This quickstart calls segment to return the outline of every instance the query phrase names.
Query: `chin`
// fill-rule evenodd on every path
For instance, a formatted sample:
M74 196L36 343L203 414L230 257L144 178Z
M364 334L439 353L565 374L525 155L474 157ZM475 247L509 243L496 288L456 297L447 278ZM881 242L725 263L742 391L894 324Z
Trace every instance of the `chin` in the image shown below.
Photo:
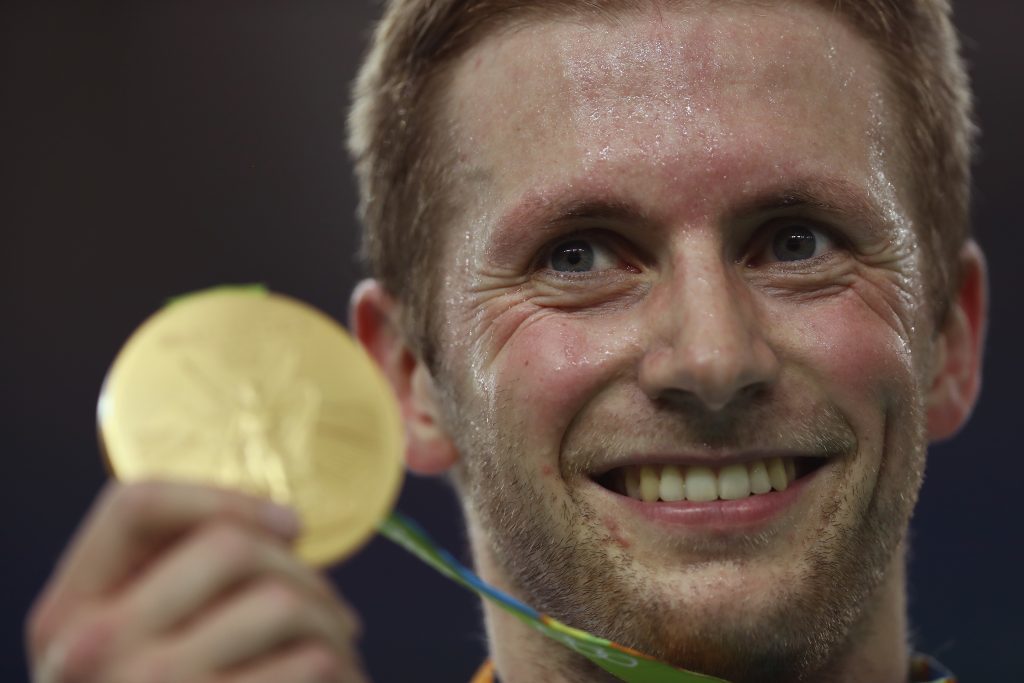
M638 581L639 571L611 593L633 592L636 600L615 600L613 619L605 612L602 622L586 626L611 639L679 667L723 678L734 683L791 683L828 666L828 661L846 650L846 645L878 586L866 585L844 599L834 593L840 584L831 568L809 566L789 569L745 567L735 563L711 562L686 569L667 580L663 571Z

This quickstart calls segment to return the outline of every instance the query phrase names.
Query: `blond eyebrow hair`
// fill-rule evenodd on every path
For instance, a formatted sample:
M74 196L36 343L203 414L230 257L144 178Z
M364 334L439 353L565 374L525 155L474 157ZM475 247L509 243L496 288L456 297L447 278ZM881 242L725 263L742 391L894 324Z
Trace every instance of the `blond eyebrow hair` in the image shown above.
M808 178L761 189L752 197L738 204L730 213L735 216L754 214L795 207L804 207L827 214L848 216L864 226L878 230L882 228L886 218L886 209L872 198L870 193L852 183L836 178Z

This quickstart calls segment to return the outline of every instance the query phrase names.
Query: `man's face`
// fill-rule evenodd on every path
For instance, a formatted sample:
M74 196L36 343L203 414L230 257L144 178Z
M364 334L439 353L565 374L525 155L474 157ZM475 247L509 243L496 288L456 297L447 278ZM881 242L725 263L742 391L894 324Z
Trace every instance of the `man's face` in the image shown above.
M459 226L446 235L439 384L447 389L446 425L462 453L467 507L484 573L545 613L676 663L743 681L783 679L819 665L868 624L901 562L900 544L920 482L925 442L922 405L930 331L898 152L895 110L884 87L877 53L834 16L811 5L718 3L686 10L543 22L488 38L459 62L449 87L449 128L461 184Z

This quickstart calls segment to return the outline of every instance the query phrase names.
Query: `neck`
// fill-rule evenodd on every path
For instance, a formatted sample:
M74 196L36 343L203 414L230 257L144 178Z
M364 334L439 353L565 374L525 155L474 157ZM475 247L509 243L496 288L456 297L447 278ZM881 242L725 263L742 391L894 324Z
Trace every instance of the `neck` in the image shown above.
M905 554L902 546L895 554L882 583L875 591L861 618L851 630L843 648L822 669L802 679L808 683L860 683L864 681L879 683L906 683L909 656L905 594ZM535 681L547 681L553 683L613 682L617 680L589 661L531 628L504 610L485 601L484 613L491 657L502 683L529 683ZM490 584L518 598L529 601L512 586L496 563L478 526L470 521L470 535L478 572Z

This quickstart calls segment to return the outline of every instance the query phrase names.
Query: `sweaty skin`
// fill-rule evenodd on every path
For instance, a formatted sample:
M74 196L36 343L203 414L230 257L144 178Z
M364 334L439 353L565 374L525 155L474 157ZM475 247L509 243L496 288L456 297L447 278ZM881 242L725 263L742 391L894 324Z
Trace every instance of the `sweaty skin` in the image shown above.
M684 10L651 1L648 11L528 22L491 34L453 64L442 122L459 209L439 234L442 295L431 315L441 330L438 363L428 365L405 335L409 312L376 280L363 281L353 294L352 323L359 340L385 371L400 401L407 434L406 465L424 475L455 468L477 566L484 578L562 621L734 683L895 683L906 680L904 534L921 480L926 440L949 437L965 422L978 394L986 299L984 258L971 240L960 248L958 283L948 302L925 302L921 254L906 188L912 170L900 145L899 119L872 49L831 13L811 4L691 1ZM290 548L301 527L294 511L229 491L169 481L108 486L81 525L27 618L26 638L34 683L188 682L315 683L365 681L356 646L359 620L323 576L301 563ZM485 605L491 650L503 683L607 681L588 661ZM772 460L772 492L726 494L725 471L751 470ZM649 473L665 464L685 470L687 500L674 499L667 466L652 498ZM719 468L723 501L705 496ZM949 303L939 329L927 312Z
M448 235L440 316L447 321L437 385L445 387L445 426L460 451L467 513L477 563L485 578L560 619L678 664L735 681L853 680L898 681L905 677L903 537L921 480L926 444L924 398L931 379L933 326L924 307L918 243L903 187L899 135L876 55L866 41L830 13L800 2L770 7L725 3L694 8L528 24L487 39L458 62L449 86L447 128L465 179L458 228ZM766 453L815 457L824 462L785 509L753 524L689 524L639 513L637 504L596 481L608 469L640 462L722 465ZM508 680L598 680L598 672L498 612L486 611L496 665ZM793 225L813 229L814 254L794 261L779 261L772 240ZM567 241L594 254L586 272L558 271Z

